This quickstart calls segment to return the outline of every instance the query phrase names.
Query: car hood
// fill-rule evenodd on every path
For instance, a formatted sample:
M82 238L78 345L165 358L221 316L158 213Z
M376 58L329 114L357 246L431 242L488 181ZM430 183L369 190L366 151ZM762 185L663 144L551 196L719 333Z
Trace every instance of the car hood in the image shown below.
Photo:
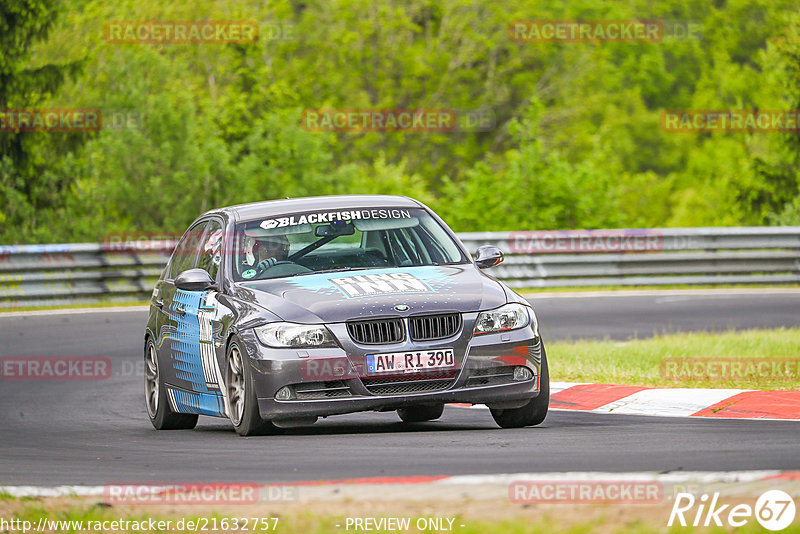
M243 282L235 285L235 294L241 299L258 304L286 321L302 323L330 323L362 318L416 314L459 311L464 312L491 309L506 304L506 293L497 281L481 272L471 264L460 265L358 270L297 276L270 280ZM409 309L394 309L399 305Z

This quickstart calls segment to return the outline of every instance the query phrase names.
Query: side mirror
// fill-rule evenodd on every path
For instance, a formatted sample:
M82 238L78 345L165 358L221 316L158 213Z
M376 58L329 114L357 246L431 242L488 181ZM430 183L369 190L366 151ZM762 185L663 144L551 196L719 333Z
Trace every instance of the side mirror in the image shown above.
M495 266L501 263L504 258L503 252L499 248L489 245L485 245L478 248L475 263L478 268L483 269Z
M175 278L174 283L176 288L187 291L202 291L214 287L215 282L205 270L197 268L184 271Z

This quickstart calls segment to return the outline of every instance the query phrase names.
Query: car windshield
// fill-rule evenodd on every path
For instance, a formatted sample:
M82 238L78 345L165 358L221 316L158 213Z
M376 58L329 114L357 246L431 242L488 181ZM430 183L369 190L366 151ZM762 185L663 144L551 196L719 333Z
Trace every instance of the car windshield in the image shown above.
M368 209L302 212L255 220L237 224L235 233L234 276L235 281L268 279L325 272L363 269L421 266L464 263L468 260L445 229L425 209L372 208Z

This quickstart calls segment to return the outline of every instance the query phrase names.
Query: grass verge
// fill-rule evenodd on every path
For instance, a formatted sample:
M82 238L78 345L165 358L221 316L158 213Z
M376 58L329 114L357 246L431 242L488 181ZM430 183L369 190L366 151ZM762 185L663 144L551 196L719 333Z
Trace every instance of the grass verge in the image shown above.
M541 293L561 293L611 291L617 291L621 292L630 291L688 290L733 289L767 289L774 290L797 289L800 287L795 284L783 284L779 285L773 284L665 284L661 285L614 285L580 286L548 287L518 289L517 292L527 297L533 297Z
M797 285L752 284L670 284L668 285L646 285L626 286L618 285L563 287L533 288L520 289L518 292L527 297L535 297L540 294L565 293L586 293L602 291L617 291L623 293L628 291L688 290L729 289L775 290L798 289ZM141 306L150 304L148 299L139 300L86 302L81 302L73 304L6 307L0 307L0 314L24 311L58 310L63 309L116 307L127 306Z
M685 333L664 335L642 340L553 342L546 345L552 380L568 382L592 382L646 386L690 387L777 390L795 390L800 388L800 327L717 333Z
M60 310L97 308L118 307L128 307L145 306L149 304L149 300L132 300L128 301L111 301L89 302L70 304L55 305L49 306L23 306L4 308L0 308L0 314L12 314L16 312L32 311Z

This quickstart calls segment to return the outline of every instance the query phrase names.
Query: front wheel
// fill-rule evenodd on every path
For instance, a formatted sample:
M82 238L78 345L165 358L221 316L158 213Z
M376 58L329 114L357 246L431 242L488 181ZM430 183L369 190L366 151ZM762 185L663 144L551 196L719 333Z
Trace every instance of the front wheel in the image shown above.
M518 428L539 425L545 420L548 411L549 401L549 372L544 345L542 342L542 357L540 377L540 391L537 397L531 399L528 403L521 407L513 409L492 409L491 413L496 423L502 428Z
M237 433L241 436L265 435L275 433L278 429L271 422L263 420L260 416L257 399L253 382L252 369L237 340L234 340L229 344L226 369L226 392L229 408L229 416Z
M155 345L152 339L148 339L145 351L145 400L149 419L156 430L192 429L196 426L198 419L198 414L186 414L176 413L171 410L166 395L166 390L164 386Z

